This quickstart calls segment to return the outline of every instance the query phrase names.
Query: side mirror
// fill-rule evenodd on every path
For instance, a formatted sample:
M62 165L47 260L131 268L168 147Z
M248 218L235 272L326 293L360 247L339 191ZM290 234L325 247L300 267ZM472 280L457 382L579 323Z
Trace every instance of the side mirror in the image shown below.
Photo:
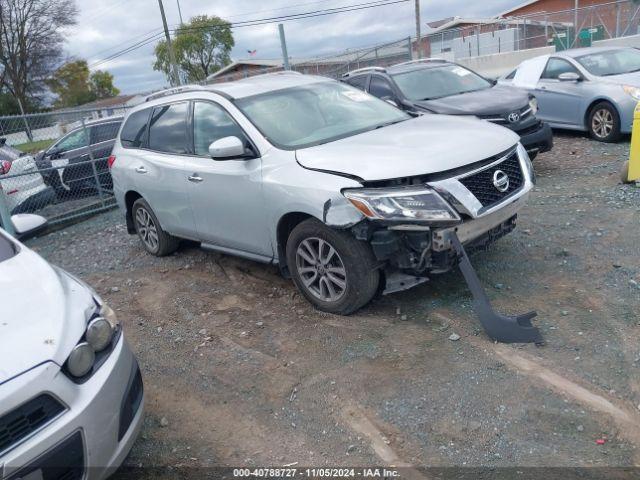
M578 73L574 72L563 72L565 73L561 73L558 77L558 80L562 82L578 82L582 80L582 78Z
M386 97L381 97L381 99L393 106L397 108L399 108L399 106L397 102L395 100L388 96L384 96Z
M47 224L47 219L41 216L32 214L16 214L10 218L17 236L22 238L35 233Z
M245 154L245 148L243 143L237 136L228 136L215 141L210 144L208 150L211 157L215 160L223 160L233 158L243 157Z

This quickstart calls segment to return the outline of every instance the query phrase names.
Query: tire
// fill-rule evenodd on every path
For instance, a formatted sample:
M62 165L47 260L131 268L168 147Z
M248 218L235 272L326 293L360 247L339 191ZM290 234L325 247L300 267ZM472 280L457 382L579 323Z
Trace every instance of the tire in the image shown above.
M373 253L369 245L352 237L349 233L332 229L315 219L309 219L302 222L293 229L287 241L286 252L288 266L294 283L307 300L320 310L334 314L347 315L357 310L369 302L376 293L380 280L380 276ZM318 263L318 258L325 260Z
M594 105L589 112L587 127L592 138L598 141L606 143L610 143L618 141L621 135L620 117L615 107L609 102L603 101Z
M165 232L161 227L153 211L147 202L144 199L140 198L134 202L132 209L132 216L136 232L143 246L147 252L155 256L160 257L168 255L176 251L179 245L179 239Z

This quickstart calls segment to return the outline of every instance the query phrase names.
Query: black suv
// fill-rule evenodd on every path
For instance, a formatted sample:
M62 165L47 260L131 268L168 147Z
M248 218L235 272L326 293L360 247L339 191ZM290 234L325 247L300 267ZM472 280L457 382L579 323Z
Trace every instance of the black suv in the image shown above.
M107 162L112 150L118 132L123 120L123 116L112 116L86 122L84 127L78 126L57 141L46 150L40 152L35 156L36 163L41 172L46 184L54 188L59 198L70 192L96 188L95 174L89 153L89 147L95 163L96 171L101 187L112 190L112 181ZM89 133L89 139L87 140L85 131Z
M426 59L402 63L388 68L369 67L353 71L344 75L341 80L389 102L410 113L415 114L422 112L455 115L472 115L509 128L520 135L521 141L532 159L539 153L551 150L553 143L551 130L549 126L536 118L537 102L534 97L515 88L499 85L458 64L438 59Z

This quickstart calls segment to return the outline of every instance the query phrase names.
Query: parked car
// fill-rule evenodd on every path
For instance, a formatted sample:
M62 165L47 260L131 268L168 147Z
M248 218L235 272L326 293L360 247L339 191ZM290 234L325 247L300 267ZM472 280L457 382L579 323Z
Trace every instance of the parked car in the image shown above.
M455 115L472 115L506 127L516 132L532 159L539 153L551 150L553 143L551 130L548 125L536 118L537 102L535 97L510 87L499 86L474 72L458 64L438 59L426 59L402 63L388 68L370 67L353 71L343 76L343 81L389 102L410 113L422 112Z
M123 120L123 116L112 116L86 122L85 126L89 136L89 143L85 134L85 128L78 126L36 156L36 162L44 177L47 184L53 187L58 196L64 196L69 192L76 192L88 189L95 189L97 185L89 151L90 150L95 161L96 172L102 187L111 190L112 183L107 163L107 159L111 153L116 136Z
M478 119L439 115L411 116L365 92L327 78L288 72L258 76L226 84L177 88L151 96L128 115L109 159L117 202L125 215L129 234L137 233L146 251L159 257L175 251L181 238L199 241L203 247L259 261L278 264L283 273L290 276L305 297L320 310L346 315L367 304L380 288L386 293L402 290L426 281L428 274L448 271L456 262L450 238L454 231L467 246L484 246L514 229L517 211L523 206L532 187L533 172L529 158L517 135L510 130Z
M0 328L0 459L4 479L104 479L117 468L128 453L140 430L143 414L143 385L137 362L124 337L113 310L88 286L62 269L53 266L0 229L0 278L4 279L0 293L2 309Z
M563 51L550 55L541 56L525 61L514 70L498 80L499 84L517 87L537 97L539 106L538 116L550 124L552 128L588 131L593 139L603 142L616 142L622 134L631 132L633 120L633 111L640 98L640 50L633 48L591 47Z
M38 171L34 158L6 144L6 139L0 138L0 193L3 197L6 207L10 214L15 214L35 211L49 204L55 197L54 191L45 184L42 176Z

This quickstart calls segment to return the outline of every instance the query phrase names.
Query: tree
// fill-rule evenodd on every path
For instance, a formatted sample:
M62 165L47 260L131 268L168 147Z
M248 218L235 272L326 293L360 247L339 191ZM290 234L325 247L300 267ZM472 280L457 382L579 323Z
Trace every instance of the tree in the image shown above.
M120 92L113 84L113 75L106 71L97 70L92 73L89 78L89 89L94 95L96 99L110 98L118 95Z
M196 82L204 80L210 75L214 73L231 62L230 53L234 45L234 41L230 23L216 16L201 15L191 18L189 23L180 25L177 30L172 44L180 73L188 82ZM153 66L154 70L161 71L171 79L171 67L168 48L166 40L162 40L155 47L156 60Z
M74 60L65 64L55 71L51 77L46 83L52 92L58 96L55 102L55 107L71 107L81 105L99 99L112 97L118 95L119 91L113 84L113 75L106 71L97 70L90 74L86 60Z
M82 60L76 60L65 64L55 71L51 78L47 80L47 84L53 93L57 95L55 102L55 106L60 107L71 107L79 105L95 100L96 97L89 87L89 69L86 61Z
M7 89L25 107L29 104L33 104L44 90L45 79L54 71L62 58L64 37L61 30L74 24L77 16L75 0L0 0L0 66L2 70L0 77L0 86Z

